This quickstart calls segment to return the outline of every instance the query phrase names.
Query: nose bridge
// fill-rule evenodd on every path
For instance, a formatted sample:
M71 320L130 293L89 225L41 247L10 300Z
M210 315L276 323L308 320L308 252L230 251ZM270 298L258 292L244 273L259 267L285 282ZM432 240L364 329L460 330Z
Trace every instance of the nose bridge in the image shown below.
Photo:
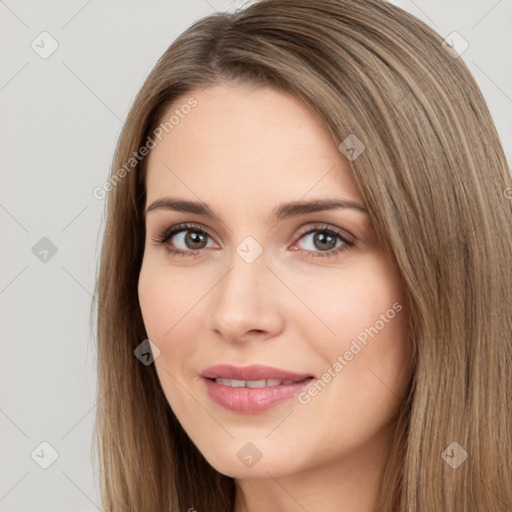
M262 285L265 283L268 285L268 275L269 271L266 265L265 259L262 254L252 261L246 259L238 253L238 247L230 259L230 266L228 272L219 284L217 292L217 304L224 304L230 308L233 308L233 302L240 307L259 308L260 301L265 300L266 291Z
M275 294L276 290L272 287L270 278L272 274L268 268L265 253L261 250L258 255L251 241L241 242L233 253L229 262L229 269L216 287L212 297L213 301L211 312L211 327L230 339L241 339L248 331L274 331L278 326L279 308L274 307Z

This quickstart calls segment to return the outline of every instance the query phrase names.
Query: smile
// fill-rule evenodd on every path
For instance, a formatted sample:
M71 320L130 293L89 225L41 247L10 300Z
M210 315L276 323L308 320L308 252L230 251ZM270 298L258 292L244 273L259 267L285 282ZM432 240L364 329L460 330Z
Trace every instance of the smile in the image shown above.
M263 365L235 366L227 364L221 364L206 369L200 375L205 385L207 396L218 405L230 411L240 413L261 413L282 403L294 397L302 391L304 387L308 385L314 377L310 375L297 373L286 370Z
M216 383L235 388L256 388L273 387L283 385L290 385L299 381L287 380L268 379L249 381L232 379L216 378L215 381Z

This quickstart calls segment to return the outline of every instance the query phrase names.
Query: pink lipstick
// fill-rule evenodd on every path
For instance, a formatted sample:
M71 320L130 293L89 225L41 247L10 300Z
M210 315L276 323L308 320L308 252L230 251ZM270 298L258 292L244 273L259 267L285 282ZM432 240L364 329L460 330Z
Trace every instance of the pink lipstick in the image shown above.
M231 411L247 413L258 413L269 409L288 399L297 395L314 377L307 374L301 374L267 366L255 365L240 367L224 364L209 367L200 374L204 380L209 397L218 404Z

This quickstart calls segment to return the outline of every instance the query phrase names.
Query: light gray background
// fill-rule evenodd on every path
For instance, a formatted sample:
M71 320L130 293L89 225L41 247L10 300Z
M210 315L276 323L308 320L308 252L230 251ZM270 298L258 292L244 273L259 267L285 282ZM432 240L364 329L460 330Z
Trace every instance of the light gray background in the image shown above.
M95 199L91 192L108 178L109 167L122 122L143 80L173 39L195 20L218 10L233 10L247 2L226 0L104 1L97 0L47 1L0 0L1 36L0 103L2 121L0 126L1 166L0 226L2 230L0 288L2 348L0 422L1 434L0 512L99 511L99 479L91 454L96 395L94 334L89 329L89 313L101 240L104 201ZM392 1L423 20L444 37L456 30L470 44L462 56L484 92L511 163L512 147L512 43L512 0L415 0ZM57 248L56 253L34 255L33 247L46 236ZM40 52L51 48L49 36L39 36L46 30L58 44L57 50L45 60L30 46L34 40ZM52 451L41 442L48 442L59 455L46 470L38 465L51 462Z

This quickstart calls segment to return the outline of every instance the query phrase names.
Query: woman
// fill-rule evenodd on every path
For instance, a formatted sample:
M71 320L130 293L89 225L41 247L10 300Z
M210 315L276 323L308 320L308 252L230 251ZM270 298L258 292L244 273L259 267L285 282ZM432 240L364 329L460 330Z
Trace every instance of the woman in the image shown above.
M214 14L194 24L167 49L139 92L121 134L109 183L108 213L98 283L98 367L100 400L97 421L105 511L210 511L333 510L345 512L503 511L512 509L511 423L512 299L512 182L500 141L481 93L464 64L436 33L408 13L379 0L268 0L233 14Z

